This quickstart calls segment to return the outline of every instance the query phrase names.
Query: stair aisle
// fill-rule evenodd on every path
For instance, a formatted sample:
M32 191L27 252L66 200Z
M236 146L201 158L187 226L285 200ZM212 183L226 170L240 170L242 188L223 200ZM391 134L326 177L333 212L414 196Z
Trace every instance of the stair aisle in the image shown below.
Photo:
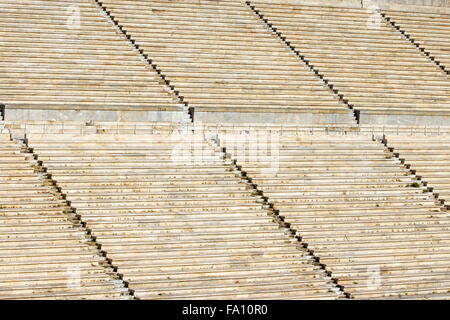
M278 33L304 57L312 67L360 113L359 118L361 124L378 124L393 125L402 124L447 125L450 119L450 83L447 75L429 58L399 32L376 11L364 9L307 6L262 0L249 1L249 9L263 16Z
M129 298L124 287L121 289L118 281L105 258L100 255L95 243L90 240L84 229L60 195L54 193L51 186L44 184L35 169L32 158L27 157L16 143L11 142L8 134L0 134L0 141L0 295L0 299L111 299Z
M403 32L410 37L411 40L422 48L432 57L449 73L450 71L450 44L450 14L414 13L414 14L398 11L383 10L382 12Z
M0 38L2 50L0 54L0 102L6 106L5 120L58 120L141 121L145 120L162 121L182 121L184 107L147 62L140 59L139 52L121 34L94 3L89 0L74 1L66 0L45 0L21 1L5 0L0 2Z
M449 270L450 240L449 236L450 222L444 208L436 203L433 196L380 142L371 140L370 136L292 135L261 137L256 140L230 134L218 137L221 145L241 169L242 173L248 177L273 208L291 227L331 274L351 297L363 299L372 298L376 299L399 298L411 296L425 298L449 296L450 283Z
M138 299L334 299L342 297L320 267L315 264L286 229L280 228L259 201L224 160L220 152L208 144L200 134L162 134L141 135L28 135L28 144L81 218L92 231L93 235Z
M426 182L428 187L433 188L433 192L448 206L450 206L450 136L430 136L386 135L388 146L393 148L393 152L397 154L400 159L412 170L415 170L417 176L421 176L422 181Z
M180 94L195 110L195 121L244 122L261 122L336 123L355 123L353 114L316 75L266 29L241 1L236 0L216 1L171 1L107 0L100 3L109 12L130 37L161 71Z

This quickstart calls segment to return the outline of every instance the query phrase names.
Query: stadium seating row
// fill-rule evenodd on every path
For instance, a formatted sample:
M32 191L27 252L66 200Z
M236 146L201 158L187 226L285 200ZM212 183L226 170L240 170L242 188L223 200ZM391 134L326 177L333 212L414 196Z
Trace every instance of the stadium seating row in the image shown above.
M264 0L250 1L259 13L263 15L310 63L326 79L361 113L361 123L395 124L413 121L426 121L427 116L432 118L423 124L438 124L440 117L448 123L450 112L450 86L448 76L436 65L398 32L375 10L305 6L277 3ZM449 31L436 22L435 28L446 36L450 35ZM448 43L443 41L441 47L444 51ZM428 34L426 29L429 24L425 24L424 34ZM406 116L417 115L414 120ZM415 24L419 30L422 25ZM432 36L429 41L435 41Z
M0 299L112 299L127 298L126 291L118 289L120 283L104 257L100 255L95 243L90 240L82 226L60 195L53 193L51 186L44 184L33 166L32 160L21 153L20 147L11 141L9 135L0 134L0 252Z
M450 284L448 276L450 243L448 236L449 224L448 217L441 206L436 204L432 195L383 145L367 136L299 136L291 135L262 137L258 140L247 139L243 136L222 135L219 140L243 172L250 179L297 234L302 239L344 288L353 298L396 298L404 296L435 298L448 294Z
M416 170L417 175L421 176L423 181L427 183L427 186L433 188L433 192L437 194L445 203L446 205L450 206L450 137L446 136L432 137L419 137L388 135L387 140L388 146L393 147L394 152L399 154L399 156L412 170Z
M79 113L86 112L88 120L96 118L96 113L103 112L103 119L111 121L128 120L144 120L145 113L139 113L140 118L127 118L127 112L152 112L173 111L180 114L184 107L167 87L161 84L162 79L145 61L141 61L137 52L125 38L113 26L102 13L100 9L87 0L78 1L48 0L19 1L5 0L0 3L0 22L1 56L0 69L0 101L7 106L6 117L19 120L75 120ZM174 116L168 120L182 120ZM60 110L67 110L62 115Z
M290 299L304 298L331 299L343 296L308 255L294 238L289 237L288 230L282 230L248 188L224 161L218 151L206 143L202 135L101 135L101 139L94 135L77 136L71 135L35 135L28 135L28 142L78 214L91 230L97 241L127 282L137 298L144 299L226 298L231 299L277 298Z
M259 117L251 113L267 114L282 113L291 113L284 119L301 123L350 123L354 122L352 113L306 65L284 46L270 33L241 1L232 0L220 1L140 1L107 0L102 2L119 23L161 70L195 110L195 118L202 121L243 122L257 121ZM311 120L305 114L315 114Z
M450 54L448 51L448 43L450 43L450 14L413 13L415 14L398 11L383 11L383 13L403 31L428 52L442 65L449 71L450 65Z
M268 122L310 124L355 124L355 114L361 123L386 124L406 123L436 125L446 124L450 118L448 75L383 18L379 12L364 9L323 7L286 4L263 0L249 2L270 22L271 29L242 0L210 1L181 0L177 1L107 0L99 3L89 0L14 1L6 0L0 4L0 36L2 47L0 102L7 106L6 119L136 121L182 121L187 119L187 109L174 92L195 109L196 120L215 122ZM450 34L445 15L423 13L415 15L393 11L382 12L441 62L448 65L447 40ZM282 39L293 45L310 65L313 71L283 43ZM164 75L158 75L133 44L134 42ZM124 33L111 22L100 6L109 11L113 19L123 27ZM339 99L320 77L323 76L344 99ZM358 111L354 114L344 102L348 103ZM170 79L171 88L164 82L163 78ZM281 32L281 39L274 31Z
M43 182L18 147L2 134L2 178L5 182L0 198L4 233L5 267L10 268L10 260L20 270L19 274L4 270L4 278L11 278L5 298L122 298L95 247L100 245L138 298L166 299L205 298L343 298L342 294L287 230L279 226L271 212L280 214L301 239L352 298L399 298L403 297L442 298L448 294L448 217L424 186L404 166L393 154L398 152L441 196L447 195L446 157L448 145L446 136L422 137L387 135L387 144L394 147L393 153L369 135L317 135L266 134L252 139L246 134L220 134L219 144L237 161L238 168L223 156L221 149L198 134L159 133L114 135L106 134L27 134L27 143L64 194L56 193ZM70 220L72 208L91 231L95 242L89 240L79 222ZM430 144L425 153L418 155L412 145L413 140ZM81 289L70 288L74 267L81 276ZM242 180L242 173L252 180L257 192ZM263 207L264 199L272 204L274 209ZM23 261L25 255L32 258L32 263ZM46 276L37 278L42 269Z

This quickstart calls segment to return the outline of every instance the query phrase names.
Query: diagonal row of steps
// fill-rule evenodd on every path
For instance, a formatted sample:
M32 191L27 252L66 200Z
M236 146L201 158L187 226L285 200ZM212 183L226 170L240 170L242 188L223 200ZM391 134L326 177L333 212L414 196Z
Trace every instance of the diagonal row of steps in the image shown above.
M101 256L95 242L91 241L75 215L60 196L54 193L50 185L45 185L36 172L31 159L21 152L20 147L9 140L9 135L0 134L0 299L111 299L128 298L124 290L117 289L119 280L105 258Z
M5 0L0 3L0 38L2 42L0 69L0 99L8 108L58 110L64 109L77 110L104 110L108 111L121 110L153 110L158 111L169 110L180 111L183 106L150 66L140 59L137 50L117 31L112 26L98 8L90 1L50 0L17 1Z
M271 36L254 15L239 1L234 0L220 1L151 1L130 1L108 0L101 3L114 17L150 58L164 73L171 82L197 111L222 112L244 111L249 112L306 112L316 114L318 123L325 123L330 115L335 115L338 122L349 123L354 122L352 113L301 61L275 38Z
M444 72L399 33L376 11L360 9L321 7L276 3L264 0L249 1L256 12L264 17L273 28L282 34L282 38L295 48L314 69L356 109L369 114L419 116L448 116L450 112L450 85Z
M154 134L142 135L28 135L29 145L75 209L114 264L138 299L257 299L300 299L313 298L334 299L340 297L340 293L333 291L335 287L299 246L295 238L290 237L288 231L279 227L258 200L214 148L208 145L201 135Z
M431 193L427 192L387 149L367 136L334 136L320 135L312 136L280 135L261 136L256 140L244 135L231 135L219 135L221 144L273 208L290 226L332 275L349 295L355 298L394 298L412 296L430 297L448 295L450 287L449 269L450 241L448 234L450 226L448 217L435 202Z
M388 146L393 148L393 152L397 154L399 158L420 176L422 181L426 183L429 188L432 188L433 192L437 196L448 206L450 206L450 137L446 136L423 136L387 135L386 139Z
M450 55L449 51L450 33L450 14L414 13L414 14L398 11L387 11L383 10L383 13L389 21L395 25L398 30L404 34L414 43L427 55L449 74L450 70Z

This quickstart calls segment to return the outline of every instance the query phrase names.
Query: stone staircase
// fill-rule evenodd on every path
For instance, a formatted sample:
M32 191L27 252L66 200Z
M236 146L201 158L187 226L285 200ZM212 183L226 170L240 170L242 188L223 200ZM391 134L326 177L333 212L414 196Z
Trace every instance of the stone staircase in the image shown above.
M124 36L114 29L100 9L89 0L75 1L50 0L42 1L13 1L8 0L0 2L0 38L2 42L0 69L0 100L6 107L5 120L58 120L81 121L85 120L122 121L182 121L184 106L165 84L161 80L156 72L140 57L138 52Z
M383 10L382 13L402 33L411 41L443 70L450 75L450 55L448 52L448 44L450 41L450 14L415 13L414 14L398 11Z
M385 146L367 136L301 136L293 135L260 137L256 140L246 138L244 133L237 136L229 135L218 136L220 143L242 172L257 189L275 213L296 232L297 236L320 261L323 266L350 297L363 299L372 298L378 299L407 297L411 296L425 298L441 297L448 294L450 284L448 276L450 240L447 236L450 225L444 207L436 204L433 195L400 162Z
M349 106L357 110L360 124L404 124L447 125L450 118L449 84L447 75L426 55L418 49L375 10L310 6L276 3L264 0L257 0L247 2L275 31L280 33L283 40L295 49L316 73L322 78L348 102Z
M407 136L385 135L387 145L392 148L392 152L394 152L409 169L413 170L438 198L448 207L450 206L450 137L446 136Z
M27 138L28 145L77 214L91 231L94 238L138 299L333 299L344 297L341 293L291 234L289 229L281 227L262 205L261 197L253 193L234 170L232 165L224 161L222 153L204 140L202 135L157 134L149 135L49 135L29 134Z
M95 242L91 241L83 226L61 196L41 177L35 161L17 144L11 141L9 134L0 134L0 240L0 299L117 299L130 298L125 288L121 287L121 282L108 263L107 259L100 254Z
M314 73L291 52L267 31L254 15L241 1L232 0L222 1L151 1L126 1L109 0L101 2L104 9L111 14L125 31L161 71L184 99L189 100L189 106L195 109L195 120L203 122L207 121L230 122L272 122L283 123L287 121L303 123L354 123L353 114Z

